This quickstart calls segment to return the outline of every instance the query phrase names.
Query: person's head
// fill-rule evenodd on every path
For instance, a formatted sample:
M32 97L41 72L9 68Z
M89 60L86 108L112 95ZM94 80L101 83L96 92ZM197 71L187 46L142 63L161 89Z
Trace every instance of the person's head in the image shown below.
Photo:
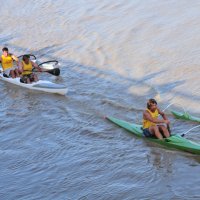
M29 62L30 56L28 55L23 55L22 60L26 63L28 64Z
M4 47L2 50L4 56L8 56L9 51L7 47Z
M157 103L155 99L149 99L147 103L147 108L152 111L155 111L157 108Z

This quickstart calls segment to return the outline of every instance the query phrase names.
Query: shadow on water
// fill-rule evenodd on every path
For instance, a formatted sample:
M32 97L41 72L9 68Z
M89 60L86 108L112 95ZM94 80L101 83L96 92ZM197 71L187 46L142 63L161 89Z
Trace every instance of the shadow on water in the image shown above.
M111 92L113 87L118 94L119 92L118 87L119 85L122 89L123 87L123 91L128 88L134 84L134 86L141 85L141 81L139 80L135 80L130 78L124 77L110 70L111 71L100 70L93 66L86 66L82 64L67 60L63 59L56 58L51 55L58 51L58 45L54 45L42 48L43 49L36 50L29 52L27 52L27 49L16 45L9 45L9 43L7 43L7 45L10 49L10 51L16 54L18 54L16 52L33 53L37 56L40 55L40 58L43 54L47 60L51 59L50 60L54 59L58 59L62 64L63 65L62 70L62 75L63 77L67 77L67 84L72 92L74 87L72 86L79 86L79 88L77 87L76 90L79 94L85 95L89 94L88 91L93 90L90 94L92 93L94 96L95 92L94 89L99 90L97 93L101 94L102 92L107 90L109 88ZM92 89L90 83L91 79L93 82L93 87ZM152 87L150 89L152 93L156 93ZM62 80L59 77L58 80ZM140 95L143 97L143 94ZM15 53L13 50L14 49Z
M149 80L166 72L165 70L161 70L157 72L153 72L139 79L130 78L119 74L111 70L105 70L99 69L94 66L87 66L70 60L57 58L52 55L58 51L59 45L52 45L38 50L34 50L30 52L27 52L27 49L16 45L11 45L10 46L8 42L8 47L13 48L16 55L16 52L32 53L40 57L44 56L46 60L58 59L61 64L61 77L57 78L49 76L52 79L57 82L66 83L69 89L69 94L66 96L70 96L71 102L75 107L82 106L82 109L87 109L91 111L97 112L101 117L105 115L112 114L119 114L125 118L131 116L131 119L136 119L139 111L140 113L143 109L146 104L146 100L151 97L155 97L159 92L156 88L162 89L162 93L166 93L168 92L177 86L184 84L185 81L176 81L171 83L163 84L152 86L145 82L145 81ZM170 102L164 101L162 103L164 106ZM135 117L131 112L136 111ZM181 94L189 98L190 97L183 93ZM124 116L124 111L127 111L126 116ZM141 88L145 88L144 93ZM194 99L198 100L197 95ZM129 90L133 88L133 92ZM9 41L9 38L6 40ZM141 119L141 113L140 114Z
M3 46L9 46L7 47L11 46L11 47L14 45L8 45L10 44L6 42L8 42L14 38L14 36L10 35L8 35L4 37L1 36L0 39L0 43L4 45ZM2 47L2 48L3 48L4 47Z
M159 87L162 92L162 93L166 93L171 92L172 89L176 88L176 87L181 85L185 83L186 82L182 80L180 81L175 81L171 83L168 83L160 85Z
M56 58L62 63L62 77L67 77L67 85L69 89L69 94L66 96L70 96L71 102L74 106L74 107L78 107L84 110L87 108L90 112L96 112L101 117L108 113L108 110L112 110L109 106L113 106L114 108L112 113L115 113L114 109L122 113L123 110L140 110L140 108L136 107L134 102L142 101L142 99L147 95L141 93L141 95L136 97L136 95L134 96L130 95L127 88L131 87L133 84L135 88L136 87L141 84L141 80L135 80L130 78L124 77L110 70L108 71L98 69L93 66L87 66L68 60ZM57 51L58 47L57 45L52 45L41 49L30 52L35 54L37 56L42 54L46 56L44 57L49 60L56 59L52 55ZM13 48L16 51L13 53L19 52L30 53L24 48L19 46L7 44L11 52ZM149 93L154 94L156 93L153 88L147 86L149 89Z
M88 66L70 60L57 58L52 55L57 52L59 48L59 45L53 45L42 48L38 50L34 50L30 52L27 52L27 49L16 45L9 44L9 40L13 38L10 36L5 38L1 38L2 41L6 42L7 46L15 50L15 54L17 52L32 53L40 58L44 56L46 60L58 59L62 64L61 69L62 77L57 78L49 76L49 78L53 79L58 82L67 83L71 97L76 99L76 94L79 98L81 94L84 97L91 95L94 100L98 100L100 104L104 105L107 104L111 105L117 108L125 109L127 111L142 111L145 105L148 98L153 97L160 93L157 89L158 87L162 94L170 92L176 96L184 96L184 98L192 98L189 94L182 92L176 92L170 91L186 82L182 80L180 81L177 80L173 82L169 83L159 84L152 86L145 82L149 80L166 72L166 70L161 70L157 72L153 72L139 79L130 78L119 74L111 70L105 70L99 69L94 66ZM192 100L199 101L200 99L197 95L194 95ZM146 88L145 92L141 91L140 93L141 86L142 87ZM165 105L170 102L163 100L162 104ZM132 86L134 88L134 92L129 91ZM64 81L63 77L68 78ZM91 80L93 84L91 88ZM90 100L88 96L87 101ZM85 100L82 97L81 100ZM117 95L112 95L114 93Z
M160 70L159 72L155 72L154 74L154 72L143 77L140 81L143 82L151 79L161 74L166 72L166 70Z

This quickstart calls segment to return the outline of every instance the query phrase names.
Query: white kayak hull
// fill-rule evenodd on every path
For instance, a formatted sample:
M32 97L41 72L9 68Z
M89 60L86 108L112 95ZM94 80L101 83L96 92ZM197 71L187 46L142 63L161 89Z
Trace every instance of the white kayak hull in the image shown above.
M64 95L66 94L68 90L66 86L59 84L54 83L49 81L41 80L37 81L39 82L34 82L30 84L28 84L20 82L20 78L8 78L4 77L2 73L0 73L0 79L7 82L29 89L34 90L46 92L50 93L54 93Z

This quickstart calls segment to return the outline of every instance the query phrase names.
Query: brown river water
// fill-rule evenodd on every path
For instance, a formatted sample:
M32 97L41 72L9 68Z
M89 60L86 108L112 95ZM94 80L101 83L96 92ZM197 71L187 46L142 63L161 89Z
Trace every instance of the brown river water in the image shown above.
M187 153L161 147L136 137L105 120L103 116L110 115L131 122L141 123L142 117L142 111L145 107L148 98L156 98L161 109L165 108L171 103L175 103L170 109L181 110L181 105L193 115L200 116L200 108L199 104L200 96L200 57L200 1L196 0L169 1L147 0L121 1L73 0L36 0L32 1L18 0L9 0L1 2L0 44L1 48L7 46L13 54L20 55L26 53L31 53L37 56L39 62L55 59L61 63L61 77L55 77L49 74L40 74L40 78L67 85L69 92L64 96L31 91L11 84L0 81L0 96L1 100L0 109L0 200L36 200L65 199L90 200L174 199L200 199L200 157ZM180 134L197 125L196 123L186 122L174 119L167 108L166 112L171 122L171 129L176 133ZM187 133L186 138L200 142L199 128Z

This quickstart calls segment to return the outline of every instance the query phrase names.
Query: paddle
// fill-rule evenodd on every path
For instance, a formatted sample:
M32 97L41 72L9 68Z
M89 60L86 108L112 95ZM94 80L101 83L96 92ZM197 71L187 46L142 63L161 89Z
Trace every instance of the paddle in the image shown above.
M167 128L170 135L171 135L171 130L169 124L167 124Z
M47 69L42 69L42 71L39 71L35 68L34 67L32 71L37 72L46 72L55 76L59 76L60 74L60 70L59 68ZM39 64L37 65L40 66L44 64L51 63L56 63L53 65L57 65L59 64L57 60L49 60L51 61L46 61ZM25 55L29 55L30 57L32 56L36 61L36 56L32 54L25 54ZM20 58L24 56L24 55L22 55L20 56L17 57Z
M38 71L35 67L33 70L35 72L46 72L55 76L59 76L60 74L60 69L59 68L55 68L50 70L46 70L42 69L42 71Z
M46 69L48 70L42 69L44 73L45 72L46 72L56 76L59 76L60 74L60 69L58 68L55 68L51 69ZM52 67L59 64L57 60L49 60L51 61L46 61L39 64L37 65L39 66L49 63L54 63Z
M44 64L50 63L54 63L54 65L59 65L59 62L56 60L51 60L43 62L37 65L40 66ZM19 58L21 58L25 55L27 55L31 57L29 58L33 57L35 61L34 61L35 63L37 59L35 55L31 54L24 54L19 56L17 57ZM58 70L57 69L56 74L58 74ZM54 68L53 65L52 68Z
M167 124L167 128L170 135L171 135L171 130L169 124ZM171 105L173 104L169 104L162 112L163 112Z
M200 127L200 125L198 125L194 127L185 132L186 133L181 134L182 138L183 137L189 132L194 129L198 127Z

